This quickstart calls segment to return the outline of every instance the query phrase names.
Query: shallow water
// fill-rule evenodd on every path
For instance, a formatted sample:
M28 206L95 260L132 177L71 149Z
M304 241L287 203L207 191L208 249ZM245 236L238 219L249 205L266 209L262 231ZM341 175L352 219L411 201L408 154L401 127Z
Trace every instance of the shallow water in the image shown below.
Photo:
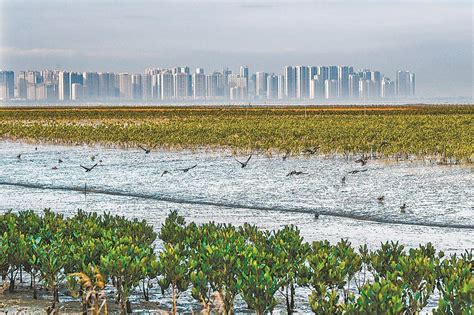
M145 219L158 230L170 210L178 210L187 220L200 223L210 221L238 224L249 222L266 229L276 229L286 224L296 224L307 241L326 239L336 243L340 238L348 238L355 247L366 242L371 249L388 240L396 240L408 246L417 246L421 243L432 242L437 249L452 253L474 248L474 179L471 166L440 166L418 161L398 162L371 161L363 167L353 161L335 157L291 157L284 162L280 156L271 157L260 155L253 156L246 168L242 168L226 151L211 152L199 151L156 151L146 154L140 149L117 149L97 147L46 145L34 145L16 142L0 142L0 211L49 208L70 215L80 208L89 211L108 211L117 214ZM91 166L100 160L99 165L89 173L78 165ZM293 170L308 173L298 176L286 176ZM197 163L197 167L185 173L176 169L190 167ZM401 213L400 206L407 203L407 213ZM347 174L353 170L367 170L356 174ZM378 202L376 197L385 196L383 203ZM300 293L300 300L306 299L306 293ZM166 169L172 173L161 176ZM314 213L320 214L319 220L314 218ZM346 175L345 185L340 180ZM95 161L90 160L96 154Z

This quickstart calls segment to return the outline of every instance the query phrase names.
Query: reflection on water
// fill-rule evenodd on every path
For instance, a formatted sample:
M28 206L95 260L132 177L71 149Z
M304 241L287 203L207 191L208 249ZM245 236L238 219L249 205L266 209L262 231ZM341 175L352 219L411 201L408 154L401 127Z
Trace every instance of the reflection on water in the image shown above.
M366 243L371 247L378 246L381 241L398 240L409 247L430 241L440 250L448 252L460 252L467 248L473 248L474 230L473 176L471 166L439 166L418 162L394 162L370 161L364 166L340 158L308 157L293 157L283 162L281 157L253 156L246 168L242 168L227 152L186 151L182 152L158 151L146 154L141 150L128 150L97 147L76 147L0 142L0 211L30 209L39 210L47 208L70 215L80 208L90 211L109 211L116 214L145 219L158 230L168 212L175 209L189 221L202 222L213 221L237 224L248 222L266 229L276 229L286 224L297 224L306 240L327 239L334 242L347 237L355 246ZM87 172L78 165L90 166L100 163L93 171ZM287 176L291 171L301 171L308 174ZM195 165L198 167L186 172L177 170ZM406 213L401 213L400 206L407 203ZM354 174L347 174L353 170L367 170ZM300 294L299 298L305 300L307 292ZM314 218L314 212L321 214L318 220ZM376 199L384 195L383 203ZM161 176L165 170L171 173Z

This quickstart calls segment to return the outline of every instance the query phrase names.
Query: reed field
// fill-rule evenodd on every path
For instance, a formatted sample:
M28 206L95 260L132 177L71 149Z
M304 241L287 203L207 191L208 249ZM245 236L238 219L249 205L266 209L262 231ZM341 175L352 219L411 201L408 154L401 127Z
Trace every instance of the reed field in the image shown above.
M5 139L48 142L70 144L98 144L128 147L139 145L174 149L213 148L230 148L236 151L256 151L269 153L288 152L295 154L310 152L321 154L372 154L372 156L401 158L409 156L435 158L441 162L472 162L474 158L474 105L416 105L412 106L369 106L267 107L135 107L21 108L0 108L0 137Z

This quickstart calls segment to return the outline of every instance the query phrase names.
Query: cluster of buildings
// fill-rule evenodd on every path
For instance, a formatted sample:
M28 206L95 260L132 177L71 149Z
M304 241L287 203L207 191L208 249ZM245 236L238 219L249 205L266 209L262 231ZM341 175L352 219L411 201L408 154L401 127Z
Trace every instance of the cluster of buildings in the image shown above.
M415 74L408 71L397 71L395 82L380 72L367 69L356 71L350 66L285 66L282 74L263 72L250 73L248 66L241 66L237 73L228 69L206 73L201 67L192 72L189 67L177 67L169 69L156 68L148 69L142 74L102 72L72 72L59 70L21 71L15 75L13 71L0 71L0 100L57 101L182 101L188 100L209 101L230 100L234 101L301 100L371 100L397 98L410 98L415 96Z

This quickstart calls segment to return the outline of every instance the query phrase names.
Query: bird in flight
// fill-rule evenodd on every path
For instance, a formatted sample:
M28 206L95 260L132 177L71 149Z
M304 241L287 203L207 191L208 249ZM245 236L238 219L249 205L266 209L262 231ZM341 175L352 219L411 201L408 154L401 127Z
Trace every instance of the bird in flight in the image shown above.
M355 163L361 163L361 166L365 166L367 164L368 158L369 157L364 157L364 156L360 158L355 161Z
M363 169L361 170L357 170L349 171L348 174L357 174L355 173L363 172L367 171L367 169Z
M58 168L58 166L54 166L53 165L52 170L57 170Z
M151 149L143 147L144 146L139 145L137 146L145 152L145 154L149 154L151 151Z
M195 165L194 165L190 167L181 169L177 169L177 171L183 171L185 173L192 169L193 169L198 166L197 165L196 163Z
M22 153L21 155L21 153L17 155L17 159L20 160L21 160Z
M97 162L96 165L95 163L92 167L88 167L81 165L80 166L84 169L85 169L86 172L89 172L93 170L98 164Z
M400 208L401 213L406 213L406 210L407 206L405 202Z
M301 175L306 174L307 174L307 173L300 171L293 171L295 170L292 171L285 176Z
M161 177L162 177L167 174L172 174L168 171L166 170L162 172Z
M58 159L58 163L62 163L64 161L62 159Z
M378 202L382 203L384 200L384 196L382 196L384 195L380 196L377 198Z
M245 162L242 162L238 160L234 157L235 160L239 163L240 163L242 168L245 168L250 160L252 156L251 154Z

